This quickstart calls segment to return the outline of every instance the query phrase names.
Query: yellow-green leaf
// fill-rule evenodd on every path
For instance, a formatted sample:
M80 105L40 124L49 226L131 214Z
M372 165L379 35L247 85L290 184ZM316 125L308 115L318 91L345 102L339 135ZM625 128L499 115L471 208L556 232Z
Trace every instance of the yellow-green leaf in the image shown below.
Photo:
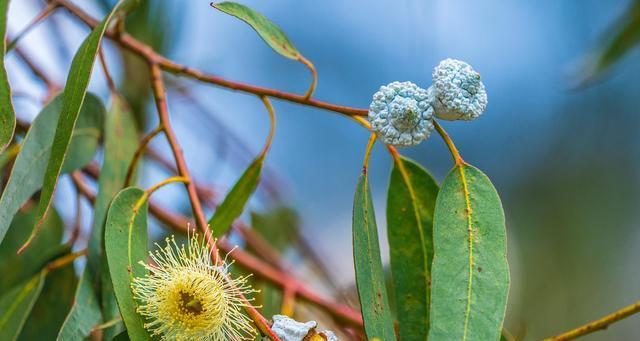
M35 326L35 328L31 327L23 328L19 338L21 341L44 340L54 340L58 332L64 321L65 317L71 306L76 285L77 280L75 274L73 263L70 263L65 266L54 271L48 274L43 288L27 320L25 326Z
M13 217L24 203L42 186L44 173L47 165L47 159L51 151L55 130L55 124L61 111L62 98L58 96L43 109L33 122L23 141L22 146L11 171L9 179L0 199L0 242L1 244ZM105 109L100 100L94 94L88 94L83 104L78 122L73 132L71 146L62 166L63 173L78 169L89 163L97 150L103 126Z
M509 285L509 272L506 255L506 236L505 219L500 199L489 179L479 170L469 165L461 165L455 167L444 180L438 195L434 215L433 237L435 253L432 268L432 281L429 341L449 340L499 340L506 308Z
M283 31L276 25L263 15L244 5L233 2L220 2L222 3L212 4L213 7L223 12L233 16L243 21L252 27L267 44L276 52L285 57L296 60L299 59L300 54L290 41Z
M16 251L29 234L29 229L33 224L35 220L35 208L31 208L23 212L18 212L11 223L11 226L3 242L0 246L0 294L6 292L15 286L27 280L39 272L46 263L61 255L60 244L62 240L64 229L64 223L55 210L48 215L44 223L45 230L34 240L32 247L20 255L16 255Z
M239 217L250 197L258 186L264 158L263 153L253 161L227 195L223 201L216 210L213 216L209 221L209 225L212 230L215 237L219 237L225 234L235 219Z
M0 340L16 340L20 333L36 301L42 290L45 278L45 272L40 272L27 281L18 285L9 291L2 293L0 300Z
M438 193L438 185L431 175L417 163L405 158L400 158L394 165L391 175L387 199L387 232L390 251L390 261L399 327L399 335L401 340L426 340L429 327L430 281L430 270L433 257L432 225L436 198Z
M384 275L380 254L377 228L370 190L366 174L362 174L359 179L354 197L353 218L353 252L357 287L365 330L368 339L376 338L389 341L396 340L391 313L388 301Z
M136 303L131 290L132 278L146 276L147 270L138 262L145 262L148 256L147 247L147 222L148 206L146 193L138 188L130 187L123 190L114 198L108 211L105 229L105 248L111 277L120 312L129 336L133 340L147 340L151 339L144 327L143 319L136 311Z
M13 136L16 124L15 114L12 103L10 84L9 83L4 61L6 50L6 41L7 15L9 7L9 0L0 0L0 154L11 141Z

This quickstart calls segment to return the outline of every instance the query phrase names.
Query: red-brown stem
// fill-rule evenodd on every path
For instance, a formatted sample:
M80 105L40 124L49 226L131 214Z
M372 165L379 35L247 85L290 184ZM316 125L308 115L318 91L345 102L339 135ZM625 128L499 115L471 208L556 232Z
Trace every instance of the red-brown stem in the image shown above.
M281 270L285 270L285 267L281 259L279 252L275 249L260 235L253 232L250 228L240 221L236 221L232 226L233 230L241 236L246 243L248 247L270 264L275 267Z
M140 56L149 62L157 65L165 71L178 75L184 75L203 82L212 84L233 90L254 94L260 96L270 97L327 110L350 116L366 116L369 110L338 105L313 99L300 95L281 91L274 89L247 84L233 81L217 76L205 73L196 69L175 62L153 51L149 46L144 44L127 34L118 35L113 29L106 32L106 36L116 42L123 47ZM81 9L73 4L65 0L52 0L66 9L85 23L92 28L96 26L98 22Z
M165 95L164 84L162 77L162 72L158 64L152 62L149 66L151 74L151 83L155 101L159 116L160 123L164 128L164 132L173 153L177 168L180 176L189 180L185 185L187 190L192 209L197 225L204 235L205 240L214 259L217 259L217 251L216 241L213 237L209 228L194 184L192 183L190 174L174 133L170 122ZM273 341L281 341L278 337L271 329L267 321L246 299L243 295L240 295L245 302L245 310L250 317L263 334Z
M15 53L20 57L25 64L37 78L38 78L44 83L46 87L48 92L47 97L50 97L60 89L60 86L58 85L47 76L42 69L40 69L22 49L16 46L14 49Z
M282 288L294 285L299 298L324 309L332 315L336 319L356 327L362 327L363 323L360 313L354 309L346 305L334 302L317 294L294 277L245 252L241 249L236 248L230 255L240 267L250 270L256 277L270 282ZM150 213L163 223L176 231L185 233L189 230L189 218L168 211L162 208L153 202L150 202L149 207ZM93 203L95 200L95 195L89 187L82 182L78 187L83 194ZM223 240L219 240L218 245L221 251L228 252L232 250L234 246ZM99 170L95 167L89 167L84 169L92 178L97 179L99 176Z
M174 157L179 175L187 179L191 179L190 173L185 162L182 150L177 141L175 134L171 125L165 96L164 85L162 77L162 71L156 63L149 64L151 76L151 84L160 122ZM212 248L212 253L215 254L215 243L208 226L199 198L198 198L195 186L191 180L189 183L185 184L197 226L203 233L207 242Z
M6 51L8 52L12 50L16 45L19 41L21 39L41 22L51 15L59 6L58 4L54 3L50 3L44 10L33 19L30 23L26 25L24 29L13 38L7 45Z
M160 69L179 75L184 75L206 83L212 84L234 90L288 101L335 112L349 116L366 116L368 110L337 105L313 99L308 99L303 96L263 87L228 80L224 78L208 74L170 60L156 53L148 46L136 40L127 34L119 35L110 29L106 36L115 41L120 45L147 60L152 69L152 82L154 86L154 94L159 112L168 119ZM362 317L358 312L346 306L332 302L318 295L310 289L301 285L296 285L298 296L304 300L323 307L338 319L353 325L362 326ZM294 278L275 269L247 253L236 252L232 254L237 264L253 271L256 276L266 279L283 287L290 286L292 282L297 282ZM65 0L53 0L91 27L95 27L99 23L76 6ZM188 187L190 200L199 208L193 207L196 221L204 221L204 225L198 223L199 228L206 230L205 235L210 234L205 222L195 211L201 211L192 181ZM178 164L178 173L184 177L184 161L173 136L172 150ZM175 219L175 215L168 214L162 210L150 205L150 211L160 219ZM232 249L228 243L218 242L221 250L227 252ZM174 220L173 227L182 230L187 229L186 225L176 225ZM186 221L182 219L178 224L182 224Z
M105 56L102 48L100 48L98 53L100 62L107 84L112 96L116 96L118 93L117 88L110 73L107 65Z

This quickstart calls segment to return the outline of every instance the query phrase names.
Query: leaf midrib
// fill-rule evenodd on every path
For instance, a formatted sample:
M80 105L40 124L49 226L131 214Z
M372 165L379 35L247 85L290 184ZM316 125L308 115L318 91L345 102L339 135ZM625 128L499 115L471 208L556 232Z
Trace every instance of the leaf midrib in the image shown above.
M467 180L464 169L465 165L457 165L460 175L463 188L463 192L466 209L466 213L468 240L469 257L467 294L466 301L465 316L463 334L463 341L467 341L468 327L471 311L471 306L472 300L471 300L473 280L473 266L474 261L473 252L473 243L474 237L472 221L472 210L470 201L470 197Z

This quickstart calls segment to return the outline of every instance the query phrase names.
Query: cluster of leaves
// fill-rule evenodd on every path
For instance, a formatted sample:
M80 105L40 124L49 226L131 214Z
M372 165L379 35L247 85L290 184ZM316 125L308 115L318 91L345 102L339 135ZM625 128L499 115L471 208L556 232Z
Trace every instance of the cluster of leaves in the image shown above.
M91 32L75 54L64 91L42 110L22 140L0 202L0 270L3 276L0 304L0 339L37 338L84 339L100 324L104 338L151 339L138 313L130 288L131 278L146 274L139 262L147 259L147 223L149 191L134 187L125 188L126 176L138 142L133 116L124 100L114 94L109 112L97 97L87 93L87 87L100 44L112 17L131 8L129 1L119 1L109 15ZM387 229L391 259L392 293L388 295L381 258L374 211L366 170L359 178L353 208L353 242L355 271L365 332L368 339L396 340L395 321L400 339L463 340L496 340L500 338L509 285L504 214L498 195L488 178L480 171L456 157L456 164L440 186L427 171L413 161L392 153L394 158L387 199ZM58 268L59 260L70 256L70 245L61 245L63 226L51 204L59 175L81 169L92 161L102 141L103 160L95 203L92 229L87 254L87 264L78 281L76 293L68 291L75 287L76 278L70 262ZM266 147L243 174L209 221L215 235L223 236L241 213L259 181ZM293 46L282 31L261 15L242 5L226 2L214 6L249 23L278 54L302 62L315 74L313 67ZM0 74L1 115L0 148L4 149L13 139L15 121L5 69L1 67ZM0 0L0 26L4 37L8 0ZM31 319L43 328L22 328ZM29 201L39 189L38 204ZM52 306L69 313L62 314L47 308ZM19 248L24 251L16 257L12 254ZM307 95L312 95L316 77ZM396 310L391 309L390 298L395 302Z

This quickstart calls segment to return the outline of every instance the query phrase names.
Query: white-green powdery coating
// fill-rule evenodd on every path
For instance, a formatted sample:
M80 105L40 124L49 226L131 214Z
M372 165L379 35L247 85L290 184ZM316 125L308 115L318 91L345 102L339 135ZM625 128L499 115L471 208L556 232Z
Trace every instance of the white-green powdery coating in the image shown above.
M299 322L285 315L275 315L272 317L273 323L270 329L283 341L304 341L309 335L310 331L314 330L317 326L317 321ZM318 333L327 341L340 341L333 332L324 330Z
M373 100L369 108L368 118L379 139L387 144L405 147L416 145L427 138L434 128L432 120L433 116L432 100L427 90L421 88L410 82L393 82L383 87L373 95Z
M433 74L433 85L429 90L433 91L434 98L433 105L436 117L446 120L473 120L480 116L486 108L488 102L485 87L480 78L480 74L474 70L470 65L462 61L451 59L445 59L438 64L434 69Z

